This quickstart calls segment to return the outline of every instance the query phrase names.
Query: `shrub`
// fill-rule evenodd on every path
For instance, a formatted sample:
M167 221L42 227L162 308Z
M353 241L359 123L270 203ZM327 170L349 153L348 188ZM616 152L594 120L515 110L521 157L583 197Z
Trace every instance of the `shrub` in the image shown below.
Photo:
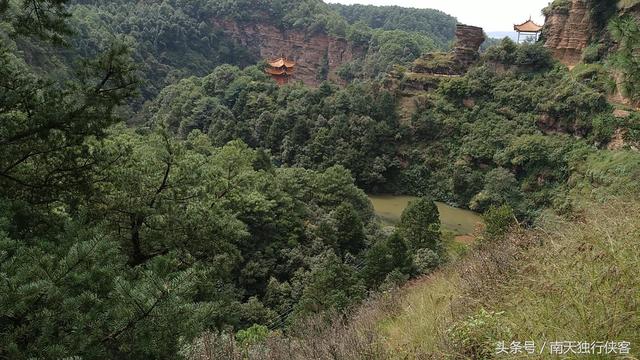
M511 39L506 37L494 46L489 48L485 53L485 58L491 61L494 61L505 64L511 64L514 62L514 58L513 54L516 52L518 45Z
M640 46L640 24L633 16L624 16L611 21L609 26L609 30L613 37L619 44L618 50L610 57L610 64L622 72L622 90L625 95L636 101L640 101L640 72L636 70L640 67L640 60L637 54L637 50Z
M397 288L408 281L409 275L402 273L399 269L395 269L390 273L387 276L384 281L380 286L380 291L389 291Z
M602 46L599 44L591 44L583 50L582 59L583 62L589 64L597 62L601 60L602 56Z
M613 17L618 9L618 4L619 0L586 0L588 8L589 6L591 18L595 25L595 29L599 31L604 29L609 20Z
M542 10L543 14L547 17L554 13L568 14L570 10L571 6L571 1L567 0L555 0Z
M238 331L236 335L236 340L244 346L259 344L265 342L269 335L269 330L266 326L262 325L255 324L247 329Z
M483 308L479 312L456 324L452 328L447 331L454 348L463 355L475 359L483 359L492 358L495 352L497 342L510 340L511 333L508 327L501 323L500 319L504 313L500 312L487 311Z
M515 64L522 66L529 66L537 70L550 68L553 64L553 59L549 50L544 47L542 43L534 43L532 44L526 43L519 46L516 52Z
M617 85L614 78L613 78L608 70L603 65L595 63L597 64L579 64L571 71L571 75L580 82L599 92L611 94L616 90Z
M512 204L519 204L523 197L519 184L514 174L505 168L500 167L490 171L485 175L484 186L483 190L472 198L469 205L470 209L477 211L484 211L493 205Z
M596 143L601 144L606 144L610 141L614 134L617 126L618 122L614 117L609 114L602 114L604 115L595 116L592 121L591 139Z
M629 118L627 118L625 122L625 127L627 131L624 137L625 141L636 143L640 143L640 113L637 112L632 114Z
M517 44L508 38L504 38L499 44L492 47L487 50L484 56L486 60L502 64L506 66L516 66L520 70L532 70L536 71L551 68L554 62L550 51L544 47L542 43L531 43Z
M508 230L516 221L513 209L508 205L503 205L498 207L492 206L482 215L485 223L485 228L484 233L487 239L491 239L500 238L504 236Z
M413 257L413 261L414 265L419 273L423 274L427 274L431 272L440 265L441 259L439 255L434 251L430 249L419 249Z

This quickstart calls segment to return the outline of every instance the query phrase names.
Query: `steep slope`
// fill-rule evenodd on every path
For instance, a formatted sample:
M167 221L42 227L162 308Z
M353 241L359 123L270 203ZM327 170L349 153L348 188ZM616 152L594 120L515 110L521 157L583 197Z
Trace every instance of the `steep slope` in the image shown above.
M572 348L566 347L569 354L603 359L605 345L610 347L607 357L635 358L639 355L640 328L640 279L635 275L640 262L640 221L636 215L640 210L640 197L636 184L640 176L640 155L636 152L623 151L619 152L602 151L587 158L575 172L570 191L575 208L570 216L562 217L547 212L532 228L513 227L503 236L486 236L462 259L404 287L370 300L354 312L347 322L337 316L328 326L325 318L313 319L302 325L291 339L274 333L266 342L235 347L224 338L211 333L203 338L192 354L194 359L214 360L217 354L258 359L268 356L272 359L429 359L490 359L498 357L498 351L516 351L520 356L541 359L556 358L559 342L572 341ZM586 344L581 355L573 352L581 341Z
M545 47L549 48L557 59L566 65L570 66L574 66L581 61L583 51L591 41L595 25L591 17L590 11L585 0L572 0L568 1L556 1L545 10L546 19L544 29Z
M602 152L586 160L573 175L571 195L575 205L574 216L564 219L548 213L530 230L515 229L502 240L482 243L468 258L403 291L397 312L378 318L388 349L401 355L432 354L439 353L462 358L490 358L495 355L498 342L504 341L508 349L512 341L534 340L541 358L551 357L550 342L562 340L585 341L613 341L630 343L631 353L637 355L640 351L634 344L638 343L640 283L633 273L640 263L639 250L640 223L635 215L640 209L640 197L634 183L640 175L640 155L636 152Z
M544 46L550 50L556 59L571 68L581 64L604 64L613 84L609 96L610 101L620 105L636 107L640 104L639 92L640 82L637 69L640 65L636 50L640 41L640 3L634 0L608 0L604 1L588 0L554 0L544 11L546 18L543 34Z

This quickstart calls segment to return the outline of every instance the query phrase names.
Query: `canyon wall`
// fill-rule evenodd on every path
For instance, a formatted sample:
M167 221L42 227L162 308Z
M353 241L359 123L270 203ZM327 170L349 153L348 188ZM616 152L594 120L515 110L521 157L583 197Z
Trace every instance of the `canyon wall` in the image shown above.
M585 0L570 0L570 4L569 8L561 7L549 10L545 21L544 30L545 46L551 50L555 58L568 66L574 66L580 62L584 48L586 48L591 40L591 36L594 32L594 26Z
M283 31L274 26L267 23L241 23L231 20L214 19L214 25L251 52L255 56L262 59L272 59L283 57L296 62L295 73L293 77L294 81L299 80L310 86L318 86L324 79L321 74L324 69L329 80L339 83L343 81L338 77L337 71L341 65L352 60L362 54L348 43L345 39L333 37L323 33L307 34L301 31Z

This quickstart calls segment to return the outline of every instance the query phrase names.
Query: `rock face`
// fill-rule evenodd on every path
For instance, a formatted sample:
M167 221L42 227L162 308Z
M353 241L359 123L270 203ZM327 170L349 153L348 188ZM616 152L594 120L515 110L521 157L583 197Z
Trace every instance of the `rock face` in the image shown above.
M549 48L555 57L567 66L575 66L581 59L583 50L585 49L591 40L591 35L594 31L594 26L585 0L572 0L569 8L563 8L551 9L547 14L543 32L545 39L545 47Z
M340 83L341 81L336 72L341 65L352 60L361 54L344 39L332 37L322 33L318 33L310 35L300 31L283 31L274 26L267 23L239 23L235 21L214 19L213 24L225 33L251 52L254 56L263 59L271 59L283 57L296 62L295 73L292 80L300 80L307 85L316 86L326 79Z
M554 57L565 65L572 67L581 62L584 49L591 43L598 43L606 46L609 53L616 51L616 44L611 44L611 40L605 32L598 30L590 11L586 0L570 0L567 4L556 6L551 6L545 10L546 18L543 33L546 48L550 49ZM633 101L622 93L622 74L617 70L613 69L611 73L617 84L617 88L608 98L610 102L637 108L640 108L640 101ZM618 3L618 15L628 15L640 22L640 3L629 1Z
M462 64L465 69L467 69L477 61L479 57L479 48L486 39L485 38L483 29L479 27L464 25L457 25L455 34L457 39L454 47L453 52L457 61Z

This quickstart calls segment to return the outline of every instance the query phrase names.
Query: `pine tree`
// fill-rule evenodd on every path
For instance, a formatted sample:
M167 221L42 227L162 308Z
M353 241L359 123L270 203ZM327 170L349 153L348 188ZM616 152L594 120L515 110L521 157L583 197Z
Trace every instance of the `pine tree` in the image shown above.
M436 252L440 252L441 248L440 239L440 222L438 209L434 201L428 198L423 197L410 202L406 209L402 213L400 222L398 228L400 235L405 238L411 251L414 252L419 249L428 248Z

